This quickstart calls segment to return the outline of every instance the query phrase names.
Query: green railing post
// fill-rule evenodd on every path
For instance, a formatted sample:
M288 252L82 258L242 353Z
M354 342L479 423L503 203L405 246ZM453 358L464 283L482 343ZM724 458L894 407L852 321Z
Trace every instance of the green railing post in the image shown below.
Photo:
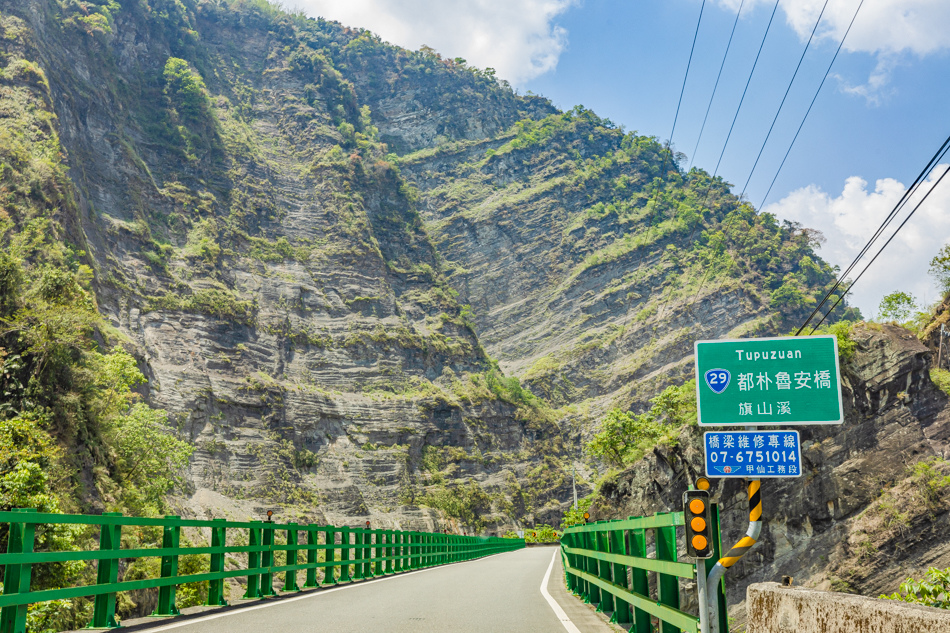
M596 610L600 612L605 612L613 614L615 610L613 594L607 591L601 591L601 600ZM604 531L595 532L595 541L596 551L604 553L609 553L608 533ZM597 560L597 575L601 578L608 581L612 581L611 570L611 565L608 561Z
M357 527L354 531L354 538L355 542L354 547L354 552L355 570L354 580L362 580L364 576L363 572L364 568L363 563L364 551L363 546L364 536L362 530Z
M211 528L211 544L212 548L221 548L222 551L218 553L212 553L210 559L210 572L215 573L223 572L225 567L225 555L223 548L226 547L226 528L223 524L220 528L216 526ZM224 582L223 578L209 580L207 606L227 606L227 602L224 597ZM216 519L215 522L227 523L225 519Z
M674 562L677 560L676 539L676 528L672 526L655 528L656 556L658 560ZM678 610L680 605L679 579L675 576L659 573L657 585L659 602ZM660 633L680 633L681 629L665 621L660 624Z
M588 582L585 603L599 604L601 600L600 592L600 588L595 584ZM584 556L585 571L595 576L598 576L598 561L593 558ZM591 532L584 533L585 538L584 549L596 551L595 533Z
M246 592L243 597L245 599L255 599L260 597L260 583L261 577L260 573L253 573L248 575ZM260 547L262 541L261 536L261 528L255 526L248 529L248 541L249 547ZM248 569L256 569L261 567L261 551L259 550L248 552ZM254 520L250 523L260 523L260 521Z
M340 582L351 582L349 558L350 560L350 529L347 527L342 527L340 532L341 538L341 563Z
M713 547L713 557L705 560L704 563L705 572L708 578L709 571L714 567L716 563L722 556L722 547L721 540L718 504L711 504L711 520ZM707 587L707 592L716 591L717 597L719 604L719 628L720 632L725 633L729 631L728 618L728 611L726 601L724 577L723 577L715 588Z
M273 586L273 573L271 569L275 564L275 553L273 549L275 538L275 531L272 522L268 521L263 528L263 539L262 544L265 548L261 557L261 566L266 570L261 576L261 586L260 597L264 598L276 596Z
M298 532L296 523L290 523L286 532L286 538L288 549L286 551L285 565L289 566L297 564L297 540ZM285 581L283 591L301 591L297 583L297 570L287 570L285 573Z
M392 574L396 572L394 565L395 549L394 544L396 532L394 531L387 531L387 559L385 572L388 574Z
M612 622L626 624L631 622L630 604L617 597L614 597L615 609L611 619ZM616 530L608 532L609 542L610 553L627 555L626 544L623 531ZM614 583L623 587L629 589L627 569L625 565L617 563L613 563L612 568L612 575Z
M116 603L116 592L99 594L95 597L93 618L89 628L109 629L120 627L115 617ZM110 551L120 549L121 545L121 525L102 524L100 534L100 551ZM111 584L118 582L118 559L99 559L97 566L97 584ZM103 517L123 516L121 513L103 513Z
M629 532L630 548L631 555L642 558L646 558L646 533L644 529L634 529ZM648 575L645 570L633 567L632 572L633 591L648 598L650 594ZM635 607L633 621L634 627L630 630L636 633L650 633L652 629L650 613Z
M395 573L401 573L403 570L402 560L403 550L403 534L405 533L400 530L394 531L395 545L394 552L395 550L394 569Z
M315 588L320 586L317 577L317 565L319 561L319 550L315 548L319 543L319 537L320 531L311 525L307 532L308 536L307 541L308 548L307 553L307 564L312 566L307 568L307 574L305 584L305 588ZM330 564L323 568L324 572L324 578L323 583L330 585L335 584L333 577L333 566ZM333 549L328 547L324 550L324 559L326 563L332 563L333 559ZM333 540L332 530L327 528L325 532L325 545L331 545Z
M176 590L176 585L160 586L157 606L152 616L170 616L181 615L175 604ZM168 515L164 518L172 523L163 527L163 534L162 549L178 549L180 542L181 526L179 522L181 517ZM178 558L177 554L163 555L161 561L161 578L171 578L178 575Z
M377 548L373 544L378 541L378 536L376 532L371 530L366 530L364 537L365 541L364 556L364 577L368 579L374 577L376 568L373 560L377 555Z
M10 522L9 527L7 553L12 554L28 554L33 552L35 543L35 524L29 523L14 523ZM32 571L32 564L22 563L5 566L3 595L29 593ZM0 633L26 633L27 605L20 605L4 607L0 611ZM18 509L12 511L21 513L35 512L35 509Z
M336 560L336 531L328 527L324 539L323 544L329 546L324 550L324 563L331 563L323 568L323 584L328 585L336 585L336 577L333 572ZM316 542L316 536L313 541Z

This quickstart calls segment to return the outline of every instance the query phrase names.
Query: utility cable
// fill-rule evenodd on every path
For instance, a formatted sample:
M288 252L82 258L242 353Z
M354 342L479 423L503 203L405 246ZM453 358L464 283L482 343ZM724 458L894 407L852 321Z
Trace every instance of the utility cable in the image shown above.
M670 136L670 144L672 144L672 140L676 125L687 81L693 55L704 10L706 0L703 0L699 17L695 31L687 66L686 72L681 89L681 93L679 97L678 103Z
M827 6L829 0L826 0L819 15L789 83L776 113L756 158L746 182L739 197L742 198L745 193L760 159L782 110L785 102L799 71L803 61L813 39Z
M692 154L687 173L691 170L704 130L719 83L738 22L741 15L742 8L745 0L741 0L734 24L732 28L721 64L707 108L698 138Z
M842 293L832 307L813 328L810 334L814 334L824 321L837 307L856 282L858 281L869 268L902 228L906 224L948 173L950 173L950 166L948 166L941 176L932 186L885 243L860 273Z
M779 4L781 0L776 0L767 28L764 34L743 92L733 120L728 133L714 173L714 178L717 173L732 133L744 100L755 69L775 16Z
M861 0L844 35L841 40L834 55L831 60L822 80L817 89L805 114L771 182L761 203L758 208L762 209L793 147L822 89L850 31L860 10L865 0Z
M950 149L950 135L944 142L911 184L882 223L848 267L838 278L836 282L823 298L796 333L796 336L800 334L844 281L850 273L907 202L912 194L936 165Z

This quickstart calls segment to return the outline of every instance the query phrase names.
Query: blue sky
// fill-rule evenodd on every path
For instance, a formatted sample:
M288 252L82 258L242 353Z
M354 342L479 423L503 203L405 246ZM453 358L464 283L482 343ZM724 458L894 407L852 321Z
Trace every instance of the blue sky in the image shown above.
M945 0L866 0L842 51L763 209L823 231L828 240L819 251L831 263L846 266L950 131L950 3ZM494 67L520 91L544 95L564 109L580 103L630 130L668 140L702 0L634 1L578 0L304 0L299 4L306 12L375 31L388 41L414 49L427 43L449 57L463 56L473 65ZM698 152L692 153L740 0L707 0L673 141L675 148L712 173L772 10L773 0L746 0ZM718 172L741 192L824 0L782 0ZM923 302L933 302L939 295L925 272L931 256L950 239L950 175L856 286L852 302L872 317L883 294L899 289L911 292ZM749 201L758 206L860 0L831 0L747 191Z

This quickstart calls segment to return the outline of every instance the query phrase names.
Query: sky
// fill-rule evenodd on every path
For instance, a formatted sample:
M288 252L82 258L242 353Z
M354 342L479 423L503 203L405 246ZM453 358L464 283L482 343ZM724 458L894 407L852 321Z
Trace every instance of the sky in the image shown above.
M846 268L950 133L950 0L865 0L782 170L778 168L861 0L780 0L770 25L774 0L298 0L290 6L351 26L371 29L389 42L415 50L427 44L448 57L463 57L473 66L493 68L519 91L544 95L564 110L580 103L628 130L668 140L694 164L725 178L757 208L822 231L826 239L818 253L830 263ZM872 319L884 294L899 290L912 293L923 307L941 298L927 271L930 259L950 238L950 175L934 191L855 286L849 300ZM950 165L942 164L916 194L917 201ZM690 64L690 51L701 10L703 15ZM736 30L723 66L723 58L733 26ZM721 64L723 68L714 99L710 101ZM901 214L877 245L904 219ZM676 111L685 76L686 81L678 116ZM749 79L760 44L761 54Z

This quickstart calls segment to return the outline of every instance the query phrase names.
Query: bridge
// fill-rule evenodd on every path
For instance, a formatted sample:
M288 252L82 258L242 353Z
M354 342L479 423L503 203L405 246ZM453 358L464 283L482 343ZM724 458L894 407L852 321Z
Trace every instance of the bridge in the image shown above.
M618 630L606 618L638 633L705 632L700 616L681 611L681 597L688 591L685 583L705 574L707 561L678 562L677 531L686 524L682 511L569 527L558 546L527 547L523 539L392 530L270 522L125 517L119 514L87 515L48 514L26 509L0 513L0 536L6 535L7 553L0 555L4 586L0 601L0 633L26 633L30 605L59 600L86 600L92 617L87 628L154 631L254 633L301 629L339 633L383 629L396 632L521 633L599 633ZM62 563L85 563L96 581L67 587L32 587L34 568ZM43 534L62 526L83 526L99 533L86 549L53 552ZM120 592L147 590L156 606L151 617L119 622L116 612ZM180 611L177 598L182 586L197 590L203 605ZM135 561L152 560L151 573L128 573ZM717 583L720 610L724 622L725 604L721 583ZM142 547L152 535L154 546Z

